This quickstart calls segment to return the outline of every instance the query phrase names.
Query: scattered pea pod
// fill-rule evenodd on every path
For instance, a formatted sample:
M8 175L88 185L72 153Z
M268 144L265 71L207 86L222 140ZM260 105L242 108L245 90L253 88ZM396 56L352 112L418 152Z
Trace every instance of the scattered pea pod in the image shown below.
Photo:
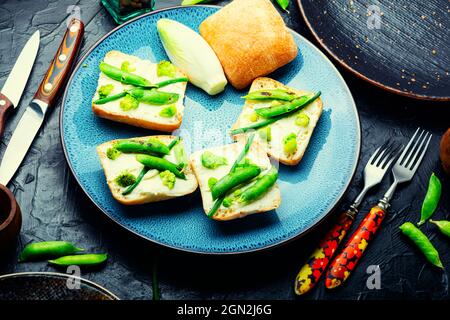
M144 87L155 88L156 86L146 79L138 75L125 71L121 70L121 69L108 64L104 62L101 62L99 67L102 73L103 73L107 76L112 79L120 82L124 84L132 85L140 87Z
M73 265L82 266L97 266L104 263L107 259L107 254L83 254L81 255L69 255L58 258L53 260L49 260L48 262L53 265L60 266L69 266Z
M179 170L179 166L165 159L156 157L149 155L144 155L140 154L136 156L136 160L145 166L159 171L163 171L167 170L173 173L177 177L182 179L186 179L186 177L184 173Z
M251 165L253 166L244 167L229 173L220 179L211 189L212 196L214 200L225 195L228 191L235 187L256 177L261 173L261 169L259 167Z
M399 227L403 234L410 238L416 245L425 256L429 262L438 267L443 269L443 266L439 256L438 252L430 241L424 233L413 224L410 222L406 222Z
M243 151L241 152L231 168L230 172L233 172L241 161L242 161L248 152L254 139L255 134L253 132L248 138L244 147ZM211 218L213 217L222 204L223 201L225 197L224 195L220 197L214 202L214 203L212 207L208 213L208 217Z
M283 115L290 114L301 109L302 109L317 99L321 94L320 90L319 92L315 94L311 97L307 96L302 96L288 103L279 105L262 108L255 109L256 114L264 118L272 118L277 117Z
M440 232L449 237L450 237L450 221L446 221L444 220L439 221L429 220L430 222L434 224L439 228Z
M430 178L427 192L422 205L421 214L421 218L418 223L418 227L423 224L432 216L436 209L438 205L440 199L441 193L441 183L438 177L433 173Z
M161 155L165 155L169 154L170 150L166 145L154 139L147 141L140 141L126 140L118 141L114 146L115 149L123 153L136 153L140 154Z
M19 262L23 262L42 258L59 257L71 254L74 254L83 251L83 249L77 247L70 242L62 241L49 241L45 242L37 242L31 243L25 246L19 257Z
M257 180L254 184L242 192L239 199L240 202L250 203L256 200L266 193L275 183L278 177L278 172L276 168L272 166L272 167L266 174L259 178Z
M272 100L291 101L298 97L293 93L286 90L280 89L274 89L272 90L260 90L251 92L247 95L243 97L244 99L249 100Z

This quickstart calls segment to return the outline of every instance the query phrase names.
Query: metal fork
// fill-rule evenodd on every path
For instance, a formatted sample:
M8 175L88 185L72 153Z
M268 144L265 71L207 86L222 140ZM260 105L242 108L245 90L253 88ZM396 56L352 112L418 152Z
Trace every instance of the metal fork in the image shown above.
M358 228L350 238L342 251L333 261L327 274L325 283L327 288L331 289L336 287L343 283L349 276L359 261L368 244L373 238L385 217L387 209L390 207L390 201L398 185L411 180L416 172L428 148L432 135L426 131L418 128L397 160L392 169L394 181L384 196L365 218Z
M339 245L343 239L353 222L355 217L358 212L358 208L367 192L374 186L380 183L398 153L399 149L394 143L387 141L375 151L368 161L364 169L364 187L349 209L341 214L333 228L329 231L309 258L305 265L302 267L295 280L294 288L296 295L301 295L312 289L319 280L322 274L325 270Z

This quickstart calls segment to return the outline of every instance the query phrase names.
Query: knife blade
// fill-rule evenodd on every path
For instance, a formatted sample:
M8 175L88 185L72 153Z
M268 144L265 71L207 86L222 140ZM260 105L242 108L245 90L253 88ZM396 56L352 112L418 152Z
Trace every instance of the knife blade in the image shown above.
M40 33L38 29L30 38L25 45L18 57L13 67L0 92L0 137L3 133L5 125L6 115L13 109L17 107L34 64L34 62L38 52L40 41Z
M23 160L35 137L44 121L46 113L54 106L57 96L63 85L75 60L80 47L84 32L84 25L79 19L72 19L68 26L60 46L50 65L50 66L33 99L26 109L13 133L0 165L0 183L6 186Z

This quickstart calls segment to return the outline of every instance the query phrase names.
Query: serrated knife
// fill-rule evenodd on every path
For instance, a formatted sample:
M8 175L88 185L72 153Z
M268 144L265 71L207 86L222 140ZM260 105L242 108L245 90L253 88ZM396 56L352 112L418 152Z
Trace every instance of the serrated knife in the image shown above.
M46 113L54 106L58 93L60 92L78 53L84 32L84 25L79 19L72 19L68 26L63 39L51 64L33 99L22 116L9 142L0 166L0 184L7 185L20 165L40 128L45 118Z
M38 29L30 38L25 45L18 57L9 75L0 92L0 138L3 134L7 116L11 111L17 107L34 64L35 59L39 48L40 40L40 34Z

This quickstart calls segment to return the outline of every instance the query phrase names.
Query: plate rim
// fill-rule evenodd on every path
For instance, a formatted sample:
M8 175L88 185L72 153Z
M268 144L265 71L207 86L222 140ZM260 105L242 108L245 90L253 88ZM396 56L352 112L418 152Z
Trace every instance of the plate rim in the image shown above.
M92 281L78 276L61 273L55 272L33 271L29 271L27 272L18 272L0 275L0 281L3 279L19 277L24 276L43 275L48 276L54 276L61 277L69 279L70 278L74 278L86 284L91 286L105 294L111 295L112 300L121 300L120 298L109 290L98 284Z
M379 88L388 92L396 94L402 96L424 101L430 101L443 102L450 101L450 96L446 97L430 96L414 93L406 92L379 82L370 78L358 71L353 68L348 64L341 59L328 47L315 31L306 15L305 11L303 7L302 0L297 0L301 15L309 30L319 45L336 61L343 67L354 75L363 80Z
M214 256L239 255L258 252L276 248L298 239L308 234L314 230L330 216L340 204L344 196L347 192L356 173L361 153L361 125L360 116L352 94L346 82L341 74L327 56L321 51L310 41L296 31L288 27L288 29L317 50L317 51L329 64L343 83L345 84L345 88L351 100L352 107L356 118L357 143L354 162L351 170L352 172L333 205L307 229L294 235L275 243L256 248L239 251L231 251L227 252L215 251L203 251L187 248L178 247L150 238L139 233L124 225L111 216L98 205L80 182L69 159L68 153L65 144L63 125L63 115L65 107L65 103L69 88L74 76L90 53L100 44L113 33L125 26L145 17L161 12L185 8L198 7L214 8L218 9L223 7L216 5L191 5L187 6L174 6L152 11L132 19L122 24L117 26L98 39L83 55L77 62L76 66L73 69L65 87L61 103L61 107L59 113L60 138L64 155L67 163L72 174L79 186L94 205L99 210L107 217L117 225L140 238L158 245L184 252L208 256Z

